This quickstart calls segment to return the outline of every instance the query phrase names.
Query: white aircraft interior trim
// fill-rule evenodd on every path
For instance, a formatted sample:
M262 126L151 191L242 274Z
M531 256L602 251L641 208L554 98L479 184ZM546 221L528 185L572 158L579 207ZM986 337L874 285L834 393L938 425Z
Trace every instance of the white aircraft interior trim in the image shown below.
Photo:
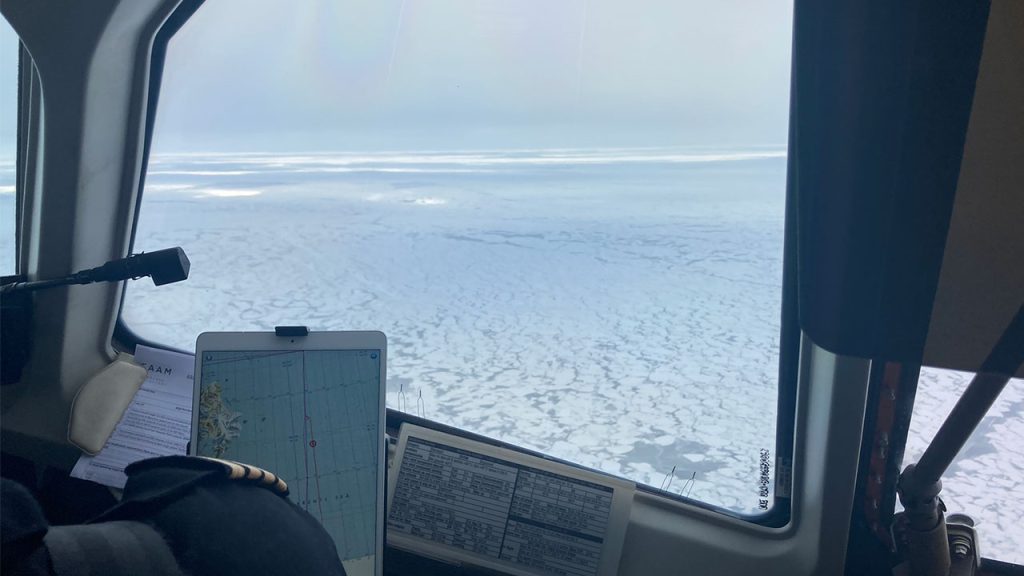
M20 222L20 269L30 280L58 277L126 255L128 248L141 167L151 48L157 30L177 4L178 0L108 1L72 4L12 0L3 4L3 12L33 59L41 90L32 92L32 103L41 102L41 109L25 138L35 156L29 164L35 169L23 182L32 186L20 191L30 212ZM57 289L35 295L32 353L21 384L4 391L3 428L60 446L65 446L70 405L81 385L115 359L111 338L121 296L120 283ZM63 39L59 44L46 40L56 35Z

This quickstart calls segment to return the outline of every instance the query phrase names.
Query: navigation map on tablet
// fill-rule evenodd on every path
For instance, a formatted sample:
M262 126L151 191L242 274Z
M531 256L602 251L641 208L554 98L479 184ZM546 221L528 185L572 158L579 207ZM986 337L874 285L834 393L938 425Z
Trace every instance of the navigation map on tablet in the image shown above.
M334 540L349 575L373 574L377 508L378 456L381 355L377 350L307 350L303 351L203 351L198 417L197 454L254 464L271 471L287 482L291 499L318 519Z

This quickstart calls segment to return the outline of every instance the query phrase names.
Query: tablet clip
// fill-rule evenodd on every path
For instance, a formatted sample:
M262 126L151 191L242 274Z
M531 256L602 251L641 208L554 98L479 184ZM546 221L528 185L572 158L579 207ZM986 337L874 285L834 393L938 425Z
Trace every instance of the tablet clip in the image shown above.
M276 336L283 337L303 337L308 335L310 330L305 326L278 326L274 328Z

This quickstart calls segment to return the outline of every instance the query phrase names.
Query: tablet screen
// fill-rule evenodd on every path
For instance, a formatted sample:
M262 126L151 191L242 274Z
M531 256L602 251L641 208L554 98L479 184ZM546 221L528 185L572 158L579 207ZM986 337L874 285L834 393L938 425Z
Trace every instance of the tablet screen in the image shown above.
M292 500L319 520L336 543L338 553L349 576L374 575L378 510L378 448L380 440L381 350L303 350L219 351L203 350L201 359L196 440L196 453L255 465L275 473L288 484Z

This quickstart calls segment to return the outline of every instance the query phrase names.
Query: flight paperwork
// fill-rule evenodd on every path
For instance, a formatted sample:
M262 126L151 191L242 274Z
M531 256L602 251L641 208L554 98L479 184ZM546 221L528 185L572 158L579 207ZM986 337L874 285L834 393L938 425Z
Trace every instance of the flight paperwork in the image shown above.
M559 574L574 576L604 576L616 573L624 539L635 483L417 426L403 424L389 480L388 545L450 562L524 576Z
M148 377L138 391L102 450L96 456L82 455L71 472L71 476L122 489L127 479L123 471L130 463L153 457L185 454L190 432L193 387L194 355L186 354L137 345L135 361L147 369Z

